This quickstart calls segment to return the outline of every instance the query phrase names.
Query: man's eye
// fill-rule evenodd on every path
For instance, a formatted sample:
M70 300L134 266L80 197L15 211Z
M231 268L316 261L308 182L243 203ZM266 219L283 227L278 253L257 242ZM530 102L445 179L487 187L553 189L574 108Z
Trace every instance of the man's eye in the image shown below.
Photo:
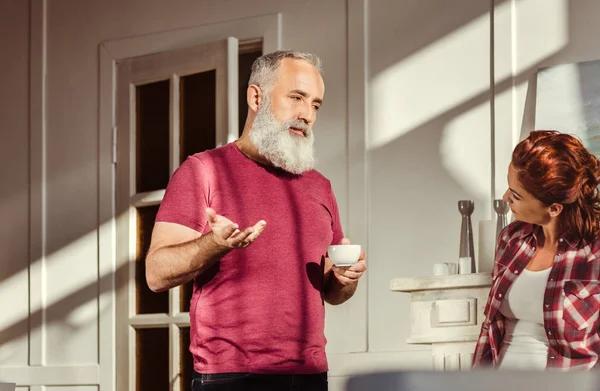
M320 108L321 107L317 105L313 105L313 107L317 112Z
M301 97L297 96L292 96L291 98L295 100L300 101L301 99Z

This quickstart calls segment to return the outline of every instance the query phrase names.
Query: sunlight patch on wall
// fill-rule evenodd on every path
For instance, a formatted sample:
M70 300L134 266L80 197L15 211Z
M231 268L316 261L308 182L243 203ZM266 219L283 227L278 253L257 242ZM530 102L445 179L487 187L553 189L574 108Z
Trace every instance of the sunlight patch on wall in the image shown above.
M48 287L46 291L46 301L48 305L59 302L70 295L76 292L80 294L89 290L94 290L98 278L97 269L90 269L90 260L97 264L97 233L93 231L73 241L47 256L46 265L46 277L49 281L53 281ZM96 294L89 293L95 300Z
M26 351L28 335L26 328L19 337L6 341L6 332L14 329L15 325L22 326L22 322L28 319L29 315L28 306L28 269L20 271L1 281L0 286L0 308L1 312L0 319L0 346L0 365L23 365L27 363Z
M19 298L27 297L28 293L27 282L29 281L28 270L25 269L0 282L0 302L2 311L2 315L0 317L0 332L12 325L30 316L28 307L22 305L24 301Z
M369 149L380 147L409 132L419 126L479 94L484 93L489 89L489 15L485 14L415 53L375 76L372 81L369 92L369 113L370 123L368 145Z
M510 163L513 149L519 140L521 129L523 111L522 106L515 105L514 91L520 91L522 96L525 96L527 88L527 81L517 85L514 90L512 88L496 93L495 98L495 157L495 189L494 198L498 199L502 197L508 186L507 181L508 167Z
M446 125L440 145L440 154L443 166L454 180L473 198L484 199L490 199L491 167L491 154L489 121L490 115L489 101L487 101L458 116ZM484 210L488 211L490 205L486 205ZM477 208L482 207L476 204Z
M107 309L98 307L98 269L89 265L98 263L97 246L97 231L86 234L48 255L43 261L39 259L32 262L29 269L25 268L3 280L0 286L0 295L2 306L2 315L0 319L0 332L9 331L13 338L0 349L0 362L15 365L13 356L17 353L16 349L23 349L28 338L28 332L42 328L45 336L45 348L49 363L55 360L61 361L55 348L60 346L64 349L75 351L78 343L89 340L86 335L97 335L98 313ZM28 298L43 297L43 301L31 300L31 312L33 324L29 323L30 311L27 304ZM96 348L90 347L85 355L92 359ZM43 318L44 325L38 324ZM45 317L40 316L43 311ZM36 282L42 281L41 285Z
M516 75L540 63L544 59L549 57L568 45L569 41L569 0L519 0L514 2L516 21L515 31L516 35L516 53L513 68ZM498 12L510 12L501 6Z

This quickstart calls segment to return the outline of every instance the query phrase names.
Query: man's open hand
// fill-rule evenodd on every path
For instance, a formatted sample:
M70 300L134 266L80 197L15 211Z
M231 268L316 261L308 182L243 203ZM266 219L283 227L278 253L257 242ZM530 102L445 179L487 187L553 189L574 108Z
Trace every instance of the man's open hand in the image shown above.
M212 230L215 242L220 246L228 249L241 248L247 247L249 245L262 233L267 223L263 220L258 221L254 226L244 228L240 230L238 224L233 222L224 216L218 215L214 209L210 208L206 208L206 212L207 220Z

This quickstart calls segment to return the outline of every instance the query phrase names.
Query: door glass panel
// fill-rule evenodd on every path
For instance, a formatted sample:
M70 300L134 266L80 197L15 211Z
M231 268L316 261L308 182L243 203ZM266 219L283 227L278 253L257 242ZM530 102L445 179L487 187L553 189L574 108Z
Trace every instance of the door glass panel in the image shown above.
M170 390L169 371L169 328L161 328L153 329L150 328L146 329L136 329L136 391L161 390Z
M251 72L251 66L256 59L262 55L262 49L258 48L248 52L240 53L238 59L238 106L239 104L238 111L239 115L238 119L239 133L241 137L245 123L248 111L247 94L248 83Z
M180 159L181 163L190 155L206 150L215 148L216 144L216 71L213 70L181 77L180 82Z
M180 377L181 391L189 391L193 373L193 359L191 354L189 350L190 340L190 327L180 328Z
M189 282L184 284L180 287L180 304L179 308L180 312L189 312L190 308L190 302L192 297L193 289L193 280Z
M166 188L170 175L169 159L170 147L170 79L136 87L136 192L144 192Z
M144 207L137 209L137 250L136 273L135 277L136 285L136 314L164 313L168 313L169 309L169 296L168 291L157 293L152 292L148 286L146 280L145 258L149 248L152 231L159 205Z

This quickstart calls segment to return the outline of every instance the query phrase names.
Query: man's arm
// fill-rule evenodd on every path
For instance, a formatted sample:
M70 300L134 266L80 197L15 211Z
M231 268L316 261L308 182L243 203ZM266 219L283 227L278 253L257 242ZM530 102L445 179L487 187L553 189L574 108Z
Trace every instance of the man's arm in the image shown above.
M334 266L329 258L325 258L324 277L324 298L327 303L334 305L338 305L343 303L353 296L356 290L358 284L358 280L367 269L366 260L366 254L362 251L359 260L353 265L349 267L338 267ZM350 244L349 240L344 238L341 244Z
M212 232L204 235L190 228L178 224L163 222L157 222L154 227L149 251L146 260L146 277L149 288L157 293L185 283L191 280L211 266L214 262L230 251L217 245Z
M325 274L324 289L324 298L326 302L332 305L338 305L343 303L352 297L356 290L359 281L355 281L346 285L342 284L335 275L331 269L329 273Z
M178 224L163 222L157 222L154 227L150 246L146 260L146 278L149 288L156 292L164 291L190 281L206 270L230 251L236 248L246 247L258 237L267 223L260 221L253 226L239 231L238 225L223 217L218 215L211 208L207 208L207 219L212 231L204 235L190 228Z

